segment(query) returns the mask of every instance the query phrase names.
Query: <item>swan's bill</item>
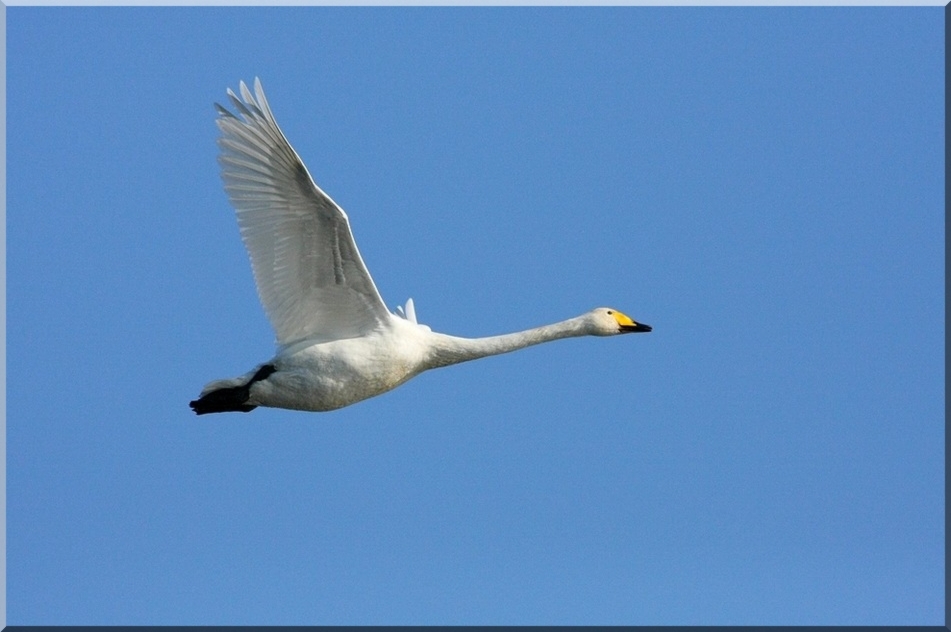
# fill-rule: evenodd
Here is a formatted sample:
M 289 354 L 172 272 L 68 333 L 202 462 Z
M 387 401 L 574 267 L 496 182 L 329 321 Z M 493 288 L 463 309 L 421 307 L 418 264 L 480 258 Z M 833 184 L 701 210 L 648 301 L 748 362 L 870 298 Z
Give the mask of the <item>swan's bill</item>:
M 619 328 L 622 333 L 651 332 L 652 326 L 636 322 L 627 315 L 615 310 L 609 310 L 609 314 L 613 316 L 618 323 Z

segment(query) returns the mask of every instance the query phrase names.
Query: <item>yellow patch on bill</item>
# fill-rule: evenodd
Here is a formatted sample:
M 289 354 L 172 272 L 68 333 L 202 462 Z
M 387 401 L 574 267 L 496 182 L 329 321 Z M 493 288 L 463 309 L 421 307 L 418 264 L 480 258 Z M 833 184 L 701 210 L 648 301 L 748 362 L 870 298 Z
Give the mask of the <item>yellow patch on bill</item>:
M 634 326 L 637 324 L 631 318 L 624 314 L 616 310 L 612 310 L 612 314 L 620 326 Z

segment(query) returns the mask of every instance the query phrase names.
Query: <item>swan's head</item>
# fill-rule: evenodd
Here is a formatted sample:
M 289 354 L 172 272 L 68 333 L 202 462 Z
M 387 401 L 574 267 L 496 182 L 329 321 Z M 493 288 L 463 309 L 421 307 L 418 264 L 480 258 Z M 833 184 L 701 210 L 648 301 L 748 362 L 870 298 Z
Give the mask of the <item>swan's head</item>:
M 591 335 L 606 336 L 626 333 L 645 332 L 652 332 L 652 326 L 636 322 L 628 316 L 621 312 L 612 308 L 597 308 L 586 315 Z

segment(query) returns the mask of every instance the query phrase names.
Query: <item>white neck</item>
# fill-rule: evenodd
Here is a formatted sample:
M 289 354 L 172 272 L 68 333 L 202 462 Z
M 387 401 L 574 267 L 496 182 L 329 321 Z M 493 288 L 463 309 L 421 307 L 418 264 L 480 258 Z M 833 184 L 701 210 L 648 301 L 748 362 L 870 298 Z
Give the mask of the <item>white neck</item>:
M 489 356 L 511 352 L 530 346 L 563 338 L 582 336 L 590 333 L 583 316 L 556 323 L 510 334 L 478 338 L 462 338 L 433 332 L 431 336 L 428 363 L 429 368 L 441 367 Z

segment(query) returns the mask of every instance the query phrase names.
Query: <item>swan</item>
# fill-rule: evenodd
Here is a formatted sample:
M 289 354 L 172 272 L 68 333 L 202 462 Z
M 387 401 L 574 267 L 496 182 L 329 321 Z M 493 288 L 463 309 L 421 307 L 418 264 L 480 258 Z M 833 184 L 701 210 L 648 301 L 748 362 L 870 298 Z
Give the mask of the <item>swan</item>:
M 614 309 L 601 307 L 571 319 L 515 333 L 472 339 L 437 333 L 418 322 L 412 298 L 392 314 L 386 307 L 360 255 L 352 235 L 347 213 L 316 185 L 302 161 L 282 133 L 267 102 L 260 80 L 255 78 L 253 95 L 243 80 L 238 87 L 242 100 L 230 89 L 226 90 L 236 114 L 216 103 L 222 180 L 237 216 L 241 237 L 248 251 L 260 300 L 276 333 L 278 349 L 275 357 L 239 377 L 209 382 L 190 406 L 197 415 L 224 412 L 248 412 L 260 406 L 308 411 L 331 411 L 389 391 L 424 371 L 515 350 L 557 339 L 587 335 L 608 336 L 633 332 L 650 332 L 652 328 Z

